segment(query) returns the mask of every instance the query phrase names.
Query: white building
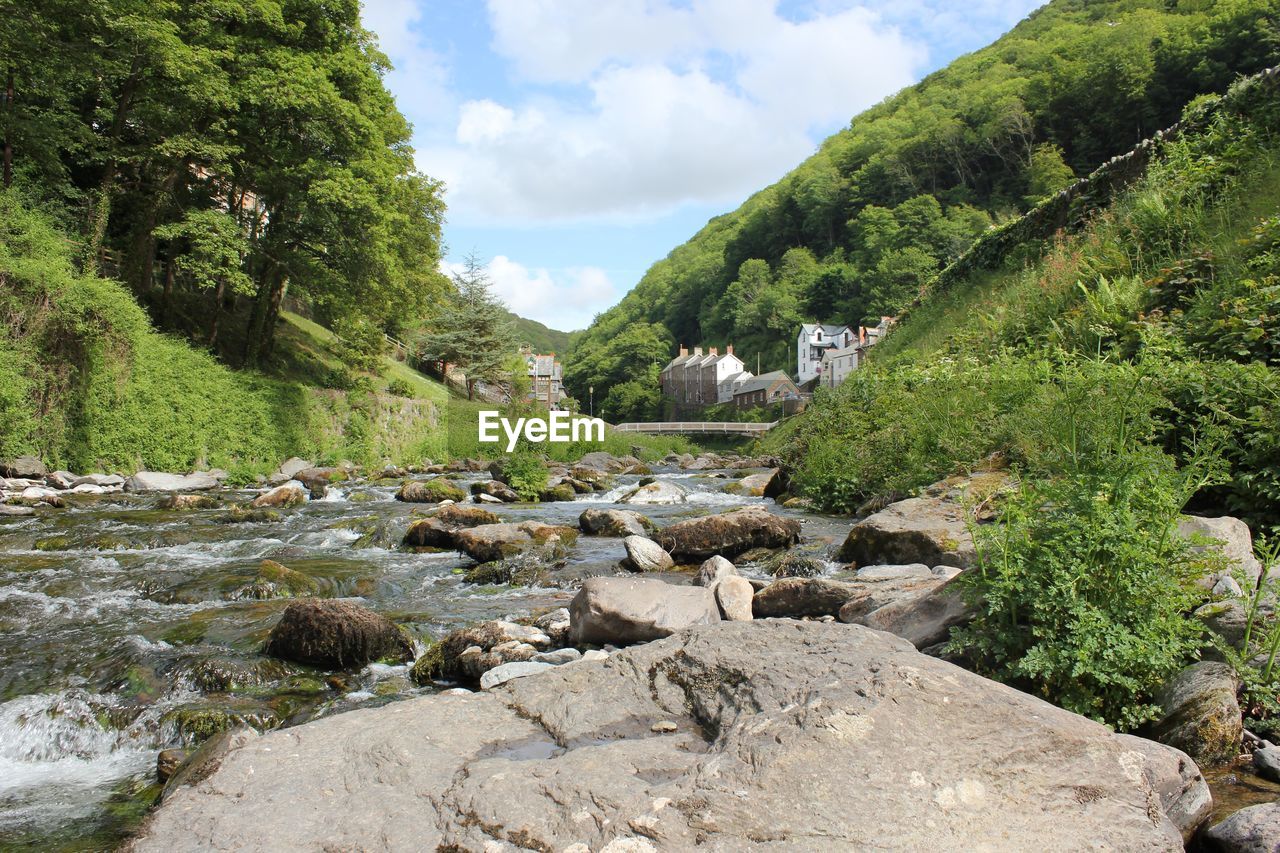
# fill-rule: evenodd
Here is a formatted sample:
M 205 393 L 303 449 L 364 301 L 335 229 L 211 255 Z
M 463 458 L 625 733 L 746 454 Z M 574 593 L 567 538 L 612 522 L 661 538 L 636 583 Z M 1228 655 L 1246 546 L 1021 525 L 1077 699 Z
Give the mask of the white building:
M 824 350 L 819 375 L 821 385 L 834 388 L 843 383 L 851 373 L 859 368 L 865 359 L 868 349 L 883 339 L 894 322 L 894 318 L 882 317 L 880 323 L 874 327 L 859 327 L 856 341 L 851 346 Z
M 848 325 L 803 324 L 797 337 L 797 382 L 802 385 L 819 376 L 822 370 L 823 356 L 827 350 L 847 348 L 855 343 L 855 333 Z

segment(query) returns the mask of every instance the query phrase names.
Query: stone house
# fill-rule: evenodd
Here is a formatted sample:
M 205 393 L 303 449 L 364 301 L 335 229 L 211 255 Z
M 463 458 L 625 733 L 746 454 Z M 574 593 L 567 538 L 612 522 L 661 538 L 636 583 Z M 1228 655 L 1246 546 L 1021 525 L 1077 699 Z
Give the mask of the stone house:
M 790 400 L 801 400 L 801 393 L 795 382 L 783 371 L 773 371 L 743 382 L 731 399 L 739 409 L 754 408 Z
M 678 355 L 663 368 L 660 374 L 660 382 L 663 395 L 681 406 L 700 407 L 732 401 L 734 392 L 753 375 L 744 369 L 744 364 L 734 353 L 730 344 L 722 355 L 716 347 L 709 348 L 705 353 L 702 347 L 695 347 L 691 354 L 686 347 L 681 347 Z

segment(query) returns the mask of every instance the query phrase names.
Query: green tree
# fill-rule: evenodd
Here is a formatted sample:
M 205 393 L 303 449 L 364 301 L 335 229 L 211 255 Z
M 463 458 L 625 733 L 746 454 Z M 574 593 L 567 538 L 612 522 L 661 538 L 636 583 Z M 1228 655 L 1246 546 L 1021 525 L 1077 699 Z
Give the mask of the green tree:
M 1025 200 L 1028 205 L 1034 205 L 1048 198 L 1075 181 L 1075 175 L 1064 159 L 1062 150 L 1058 146 L 1047 143 L 1036 146 L 1031 155 L 1027 170 L 1027 189 Z
M 219 210 L 194 210 L 188 212 L 181 221 L 156 229 L 155 236 L 174 245 L 170 258 L 176 273 L 186 278 L 199 289 L 213 291 L 213 304 L 207 334 L 207 342 L 211 347 L 216 343 L 223 302 L 229 294 L 246 294 L 252 292 L 252 281 L 243 269 L 249 244 L 235 218 Z M 164 295 L 166 313 L 169 308 L 170 291 L 167 287 Z
M 473 253 L 464 260 L 462 269 L 453 274 L 452 279 L 456 291 L 434 323 L 419 341 L 419 350 L 424 358 L 459 367 L 465 373 L 469 400 L 473 397 L 476 381 L 494 382 L 510 378 L 511 330 L 504 304 L 490 293 L 492 283 L 484 266 Z

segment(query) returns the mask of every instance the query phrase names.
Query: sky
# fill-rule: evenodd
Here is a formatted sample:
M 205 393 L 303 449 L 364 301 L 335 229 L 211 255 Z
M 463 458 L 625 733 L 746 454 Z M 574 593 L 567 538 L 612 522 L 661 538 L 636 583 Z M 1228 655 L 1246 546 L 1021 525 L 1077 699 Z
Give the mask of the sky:
M 652 264 L 692 236 L 712 217 L 733 209 L 754 192 L 778 180 L 860 112 L 955 58 L 990 43 L 1041 4 L 1034 0 L 468 0 L 364 0 L 362 18 L 393 63 L 385 82 L 413 126 L 417 168 L 447 185 L 446 265 L 455 267 L 472 252 L 487 266 L 496 294 L 516 313 L 566 331 L 587 327 L 593 316 L 616 304 Z

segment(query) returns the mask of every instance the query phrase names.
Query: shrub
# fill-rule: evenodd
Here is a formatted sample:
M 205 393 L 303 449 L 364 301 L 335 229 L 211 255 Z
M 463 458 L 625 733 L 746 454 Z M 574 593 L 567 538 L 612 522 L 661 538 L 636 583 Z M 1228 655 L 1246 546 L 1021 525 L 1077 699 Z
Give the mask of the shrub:
M 519 452 L 507 458 L 504 465 L 504 470 L 507 484 L 524 500 L 530 501 L 537 500 L 539 496 L 547 487 L 548 477 L 545 465 L 540 457 L 530 452 Z
M 393 396 L 410 398 L 415 396 L 413 386 L 406 380 L 399 377 L 395 377 L 390 380 L 387 385 L 387 392 Z
M 1019 492 L 1004 504 L 998 522 L 974 528 L 979 557 L 978 568 L 962 576 L 979 615 L 966 627 L 954 632 L 949 648 L 968 652 L 983 672 L 1040 694 L 1060 706 L 1128 731 L 1157 716 L 1153 693 L 1196 654 L 1203 629 L 1185 614 L 1202 597 L 1193 583 L 1206 567 L 1174 530 L 1180 510 L 1207 476 L 1199 465 L 1179 473 L 1172 458 L 1154 449 L 1127 445 L 1116 453 L 1099 456 L 1066 477 L 1024 482 Z

